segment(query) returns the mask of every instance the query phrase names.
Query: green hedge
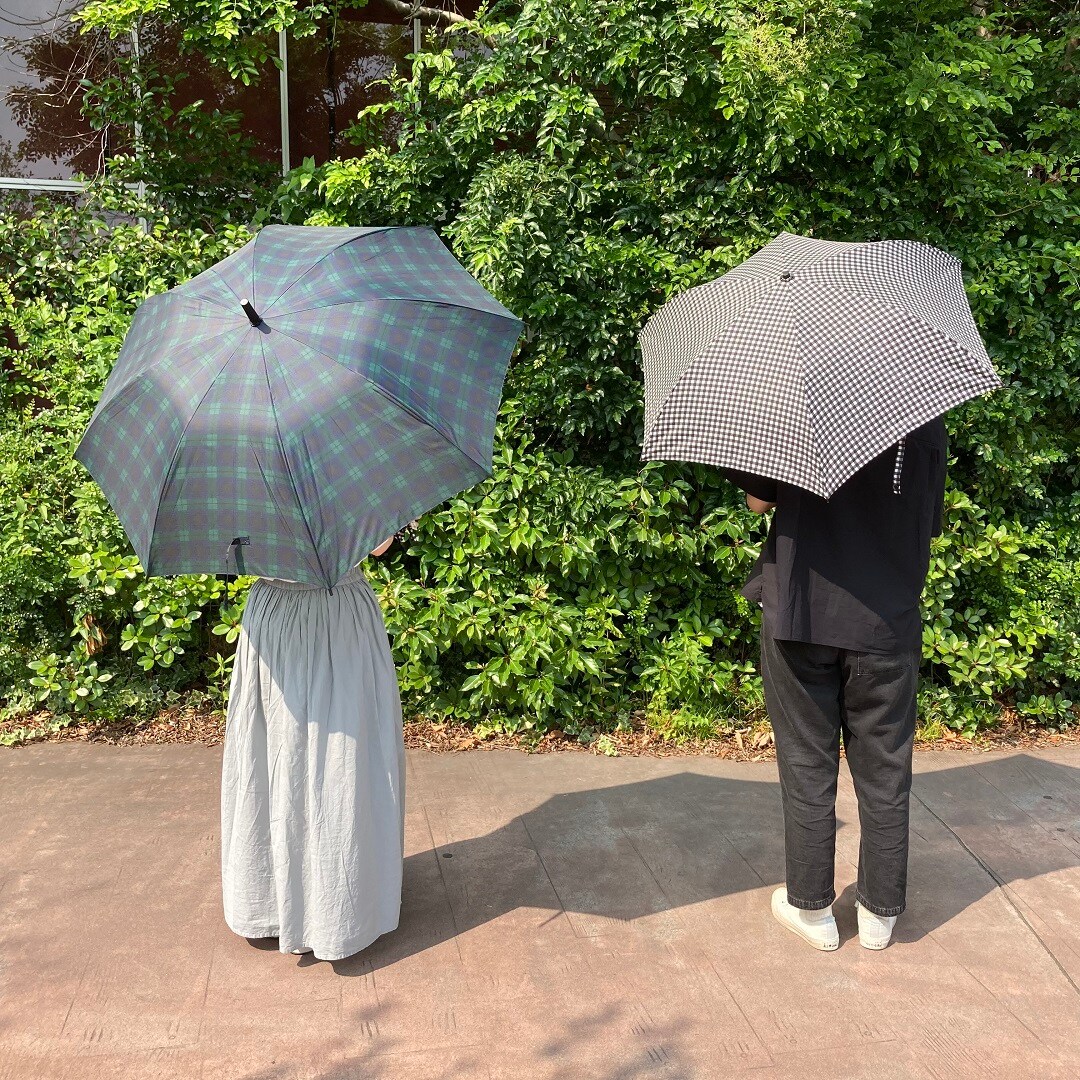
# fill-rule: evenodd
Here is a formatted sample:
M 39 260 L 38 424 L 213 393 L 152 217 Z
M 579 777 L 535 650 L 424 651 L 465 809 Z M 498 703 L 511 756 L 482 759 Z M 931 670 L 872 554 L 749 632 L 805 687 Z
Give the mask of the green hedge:
M 962 3 L 904 3 L 716 3 L 712 0 L 550 0 L 495 9 L 476 34 L 457 31 L 421 58 L 416 79 L 392 84 L 390 102 L 364 114 L 355 134 L 379 149 L 317 170 L 307 163 L 267 206 L 284 220 L 360 224 L 435 223 L 461 260 L 529 326 L 507 382 L 492 479 L 429 515 L 371 571 L 383 601 L 409 709 L 498 728 L 581 731 L 622 723 L 637 709 L 674 737 L 744 723 L 762 712 L 755 666 L 756 612 L 736 594 L 762 541 L 762 524 L 710 469 L 677 465 L 640 466 L 641 392 L 636 332 L 670 294 L 724 272 L 782 228 L 835 239 L 918 238 L 942 246 L 963 260 L 972 306 L 1006 388 L 950 414 L 950 487 L 944 535 L 934 541 L 924 642 L 923 718 L 964 730 L 993 723 L 1005 705 L 1044 725 L 1074 720 L 1080 692 L 1080 311 L 1077 92 L 1075 25 L 1052 4 L 1013 6 L 978 23 Z M 153 228 L 93 226 L 93 212 L 50 209 L 0 226 L 2 306 L 18 346 L 4 350 L 0 479 L 0 693 L 16 711 L 41 694 L 52 710 L 143 708 L 193 686 L 220 693 L 241 598 L 209 578 L 145 582 L 97 491 L 69 456 L 136 304 L 243 243 L 248 233 L 232 225 L 210 233 L 168 222 L 159 207 L 140 208 Z
M 98 704 L 115 710 L 159 708 L 189 686 L 214 686 L 210 664 L 216 640 L 207 625 L 210 611 L 234 622 L 236 598 L 223 595 L 224 585 L 215 579 L 145 579 L 117 521 L 97 487 L 72 456 L 121 345 L 134 310 L 143 299 L 187 279 L 249 239 L 246 229 L 224 226 L 215 234 L 173 224 L 159 209 L 105 185 L 81 206 L 43 201 L 33 213 L 14 203 L 0 218 L 0 326 L 7 327 L 0 348 L 0 694 L 10 714 L 28 711 L 42 701 L 62 717 Z M 153 223 L 146 232 L 139 223 L 140 215 Z

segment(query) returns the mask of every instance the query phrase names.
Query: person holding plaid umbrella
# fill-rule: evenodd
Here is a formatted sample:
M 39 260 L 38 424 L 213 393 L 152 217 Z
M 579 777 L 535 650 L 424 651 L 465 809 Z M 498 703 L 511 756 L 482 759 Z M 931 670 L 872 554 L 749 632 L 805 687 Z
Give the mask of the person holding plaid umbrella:
M 237 573 L 254 575 L 238 641 L 227 720 L 221 798 L 223 903 L 229 928 L 248 938 L 277 938 L 280 951 L 334 960 L 352 955 L 397 926 L 401 895 L 404 806 L 404 749 L 398 688 L 382 612 L 358 563 L 411 520 L 490 474 L 494 428 L 504 374 L 522 324 L 467 273 L 430 228 L 267 227 L 242 249 L 192 280 L 141 305 L 77 454 L 108 496 L 148 574 Z
M 743 593 L 762 607 L 761 662 L 767 705 L 775 736 L 785 822 L 786 885 L 772 894 L 772 913 L 817 950 L 839 947 L 834 905 L 835 803 L 842 740 L 858 799 L 862 835 L 856 894 L 860 941 L 868 949 L 886 948 L 906 900 L 909 796 L 922 632 L 919 605 L 932 537 L 941 531 L 947 445 L 942 413 L 999 385 L 971 316 L 957 259 L 928 245 L 907 241 L 838 243 L 783 233 L 727 275 L 675 297 L 651 319 L 641 336 L 646 388 L 645 458 L 698 461 L 715 465 L 744 490 L 751 510 L 774 513 L 767 539 Z
M 379 603 L 360 566 L 347 573 L 332 590 L 308 583 L 259 576 L 248 594 L 235 658 L 227 718 L 222 785 L 222 873 L 224 914 L 230 929 L 248 939 L 277 938 L 280 951 L 337 961 L 354 954 L 398 925 L 402 874 L 405 769 L 401 706 L 391 651 Z M 390 548 L 392 537 L 371 552 L 377 557 Z

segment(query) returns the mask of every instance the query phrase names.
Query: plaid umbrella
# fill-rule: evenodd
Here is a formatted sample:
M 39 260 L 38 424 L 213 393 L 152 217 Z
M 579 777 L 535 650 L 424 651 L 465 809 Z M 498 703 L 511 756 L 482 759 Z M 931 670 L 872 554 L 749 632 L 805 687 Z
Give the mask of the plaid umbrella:
M 237 571 L 332 586 L 378 543 L 426 510 L 483 479 L 491 470 L 493 430 L 507 364 L 522 324 L 470 276 L 429 228 L 266 227 L 242 249 L 188 282 L 141 305 L 76 456 L 99 481 L 149 575 L 228 571 L 231 554 Z
M 701 462 L 762 475 L 796 485 L 827 498 L 855 472 L 904 435 L 956 405 L 1000 386 L 970 313 L 958 260 L 930 245 L 909 241 L 839 243 L 782 233 L 742 264 L 717 279 L 676 296 L 652 317 L 640 335 L 645 382 L 645 434 L 642 458 Z

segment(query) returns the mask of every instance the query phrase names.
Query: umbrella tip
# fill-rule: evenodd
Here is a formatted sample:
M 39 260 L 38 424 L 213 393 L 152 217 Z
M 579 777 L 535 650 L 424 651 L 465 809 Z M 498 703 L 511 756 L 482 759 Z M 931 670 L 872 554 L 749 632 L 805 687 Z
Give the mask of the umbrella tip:
M 241 300 L 241 306 L 250 321 L 251 325 L 257 326 L 263 321 L 254 308 L 249 299 L 245 298 Z

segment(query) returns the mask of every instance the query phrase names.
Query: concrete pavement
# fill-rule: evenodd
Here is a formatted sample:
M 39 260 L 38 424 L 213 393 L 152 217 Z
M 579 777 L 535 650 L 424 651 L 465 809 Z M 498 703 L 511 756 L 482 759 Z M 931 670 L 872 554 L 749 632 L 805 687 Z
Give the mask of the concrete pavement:
M 783 847 L 776 767 L 699 757 L 609 759 L 574 753 L 530 757 L 514 752 L 410 753 L 404 900 L 401 927 L 355 958 L 333 964 L 293 957 L 231 935 L 221 920 L 217 808 L 220 750 L 184 746 L 131 747 L 59 743 L 0 752 L 0 1080 L 308 1080 L 495 1080 L 687 1078 L 934 1080 L 1080 1076 L 1080 747 L 1028 754 L 937 753 L 917 755 L 909 905 L 888 951 L 871 953 L 858 946 L 852 901 L 858 833 L 854 794 L 844 769 L 838 811 L 839 952 L 819 955 L 771 920 L 767 898 L 782 877 Z

